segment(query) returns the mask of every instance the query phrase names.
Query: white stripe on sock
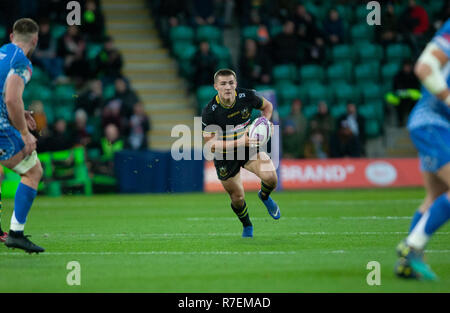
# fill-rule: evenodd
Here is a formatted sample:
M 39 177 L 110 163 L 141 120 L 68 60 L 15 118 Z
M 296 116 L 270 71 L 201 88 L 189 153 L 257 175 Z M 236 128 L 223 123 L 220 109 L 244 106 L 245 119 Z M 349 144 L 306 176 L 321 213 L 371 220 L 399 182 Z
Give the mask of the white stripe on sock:
M 425 226 L 429 217 L 429 211 L 426 211 L 421 218 L 409 235 L 406 240 L 407 244 L 412 247 L 420 250 L 424 249 L 424 248 L 428 241 L 430 236 L 428 236 L 425 232 Z
M 10 229 L 10 230 L 17 231 L 24 231 L 24 228 L 25 224 L 22 224 L 18 222 L 15 216 L 15 212 L 14 211 L 11 218 Z

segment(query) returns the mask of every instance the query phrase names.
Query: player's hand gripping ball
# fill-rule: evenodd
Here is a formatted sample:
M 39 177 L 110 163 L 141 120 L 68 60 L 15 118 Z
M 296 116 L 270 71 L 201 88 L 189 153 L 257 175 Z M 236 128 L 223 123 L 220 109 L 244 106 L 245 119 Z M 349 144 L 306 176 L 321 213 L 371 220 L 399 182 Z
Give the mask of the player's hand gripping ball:
M 271 137 L 272 133 L 272 124 L 269 120 L 264 117 L 260 117 L 256 119 L 255 119 L 249 127 L 249 131 L 248 134 L 249 138 L 257 139 L 259 143 L 259 147 L 264 145 L 268 142 Z

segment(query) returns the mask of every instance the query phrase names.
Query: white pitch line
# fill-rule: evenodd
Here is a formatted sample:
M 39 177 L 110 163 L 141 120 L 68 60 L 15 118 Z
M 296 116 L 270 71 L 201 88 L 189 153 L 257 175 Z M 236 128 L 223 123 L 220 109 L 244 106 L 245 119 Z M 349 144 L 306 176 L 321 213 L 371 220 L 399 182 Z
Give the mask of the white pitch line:
M 357 251 L 335 250 L 329 251 L 143 251 L 121 252 L 92 251 L 90 252 L 85 251 L 75 252 L 45 252 L 38 255 L 41 256 L 48 256 L 83 255 L 92 255 L 94 256 L 99 255 L 104 256 L 108 255 L 112 256 L 121 255 L 189 255 L 294 255 L 315 252 L 321 254 L 345 254 L 349 252 L 360 253 Z M 23 252 L 1 252 L 0 256 L 25 256 L 29 257 L 29 255 Z M 450 253 L 450 250 L 426 250 L 425 253 Z M 375 253 L 387 253 L 387 251 L 372 251 Z
M 291 217 L 287 216 L 288 217 L 283 217 L 283 220 L 312 220 L 310 219 L 319 220 L 341 219 L 348 220 L 411 220 L 413 216 L 352 216 L 330 217 L 294 217 L 296 216 Z M 188 221 L 207 221 L 228 220 L 232 220 L 232 221 L 236 220 L 236 217 L 189 217 L 185 219 Z M 265 220 L 270 219 L 267 217 L 252 217 L 252 220 Z

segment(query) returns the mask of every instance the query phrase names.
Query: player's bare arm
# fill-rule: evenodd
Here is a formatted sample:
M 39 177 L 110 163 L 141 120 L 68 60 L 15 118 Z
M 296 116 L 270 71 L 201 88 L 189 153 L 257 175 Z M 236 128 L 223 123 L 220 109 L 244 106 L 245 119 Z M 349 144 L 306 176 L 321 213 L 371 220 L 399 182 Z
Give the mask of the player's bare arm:
M 446 54 L 434 43 L 430 43 L 422 53 L 415 66 L 414 71 L 416 75 L 427 89 L 439 99 L 450 106 L 450 90 L 441 72 L 441 68 L 447 64 L 448 58 Z
M 273 111 L 273 104 L 269 101 L 263 97 L 262 96 L 263 103 L 260 109 L 262 112 L 262 116 L 263 116 L 269 120 L 271 119 Z
M 5 97 L 5 101 L 10 119 L 12 124 L 20 133 L 23 139 L 25 146 L 23 151 L 25 155 L 29 155 L 33 151 L 36 149 L 36 139 L 29 131 L 27 123 L 25 116 L 24 107 L 22 96 L 24 88 L 24 83 L 21 77 L 17 75 L 13 74 L 8 79 L 6 84 Z
M 219 139 L 217 134 L 205 133 L 203 135 L 205 145 L 208 144 L 211 146 L 211 152 L 219 151 L 223 151 L 224 152 L 232 150 L 238 147 L 245 146 L 250 146 L 257 145 L 258 142 L 257 139 L 251 138 L 248 137 L 248 130 L 239 138 L 234 140 L 222 140 L 220 137 Z

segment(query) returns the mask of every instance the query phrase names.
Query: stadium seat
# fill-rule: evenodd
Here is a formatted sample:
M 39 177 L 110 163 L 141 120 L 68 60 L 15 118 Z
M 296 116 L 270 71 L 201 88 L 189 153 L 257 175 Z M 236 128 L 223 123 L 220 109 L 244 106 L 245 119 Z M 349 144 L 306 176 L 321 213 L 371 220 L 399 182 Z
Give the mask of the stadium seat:
M 317 115 L 317 104 L 311 104 L 309 105 L 304 105 L 302 111 L 304 115 L 308 120 L 312 118 L 316 113 Z
M 308 84 L 307 86 L 308 90 L 308 94 L 309 104 L 313 105 L 317 105 L 320 101 L 325 101 L 329 105 L 331 104 L 332 96 L 332 94 L 328 86 L 320 84 Z
M 86 46 L 86 56 L 87 60 L 93 60 L 99 55 L 103 48 L 103 46 L 102 44 L 94 43 L 88 43 Z
M 382 66 L 381 71 L 381 78 L 383 82 L 390 82 L 392 83 L 394 76 L 399 72 L 401 65 L 399 62 L 390 62 L 392 63 L 388 63 Z
M 286 106 L 290 106 L 293 100 L 297 98 L 299 98 L 299 86 L 291 83 L 281 83 L 283 84 L 278 84 L 276 87 L 276 92 L 278 105 L 281 107 Z
M 366 21 L 369 10 L 367 10 L 366 4 L 362 5 L 358 5 L 356 8 L 355 13 L 355 21 L 361 23 Z
M 341 44 L 333 47 L 331 51 L 331 56 L 334 63 L 343 62 L 347 62 L 349 61 L 353 63 L 356 61 L 356 55 L 354 50 L 350 45 L 346 44 Z
M 283 26 L 281 25 L 274 25 L 270 27 L 269 32 L 271 38 L 275 37 L 277 35 L 282 32 L 283 28 Z
M 66 30 L 67 30 L 67 26 L 66 25 L 58 24 L 53 24 L 52 26 L 51 24 L 50 33 L 52 38 L 54 39 L 58 39 L 65 34 Z
M 353 11 L 351 7 L 347 5 L 338 5 L 335 7 L 339 14 L 340 16 L 343 21 L 347 21 L 349 22 L 353 21 Z
M 256 26 L 245 26 L 247 27 L 243 27 L 241 34 L 243 40 L 247 39 L 251 39 L 258 40 L 258 27 Z
M 412 54 L 409 46 L 405 44 L 392 44 L 387 46 L 386 51 L 386 56 L 387 62 L 400 62 L 404 60 L 402 59 L 409 58 L 410 58 Z
M 74 117 L 73 115 L 74 107 L 75 103 L 76 91 L 73 85 L 68 84 L 66 85 L 60 85 L 55 87 L 54 94 L 53 109 L 56 118 L 62 118 L 68 121 L 72 121 Z
M 375 138 L 381 135 L 381 126 L 378 120 L 376 119 L 367 119 L 365 122 L 365 133 L 368 138 Z
M 351 27 L 351 38 L 353 43 L 369 42 L 373 42 L 374 36 L 374 27 L 370 26 L 365 23 L 361 23 L 355 25 Z M 364 22 L 366 20 L 365 16 L 364 18 Z
M 341 116 L 347 112 L 347 104 L 345 103 L 336 103 L 338 104 L 331 105 L 329 109 L 331 115 L 336 119 L 337 119 Z
M 379 66 L 380 66 L 378 62 L 369 62 L 367 63 L 363 63 L 356 66 L 355 65 L 354 72 L 354 78 L 356 83 L 371 82 L 378 82 L 379 80 Z
M 50 83 L 50 78 L 47 72 L 46 72 L 39 67 L 38 66 L 34 66 L 33 69 L 32 78 L 33 82 L 36 82 L 43 85 L 49 85 Z
M 324 82 L 325 75 L 324 74 L 324 70 L 321 66 L 317 65 L 305 65 L 300 68 L 300 79 L 301 83 L 309 83 L 313 82 L 322 83 Z
M 382 90 L 380 86 L 378 84 L 374 83 L 361 83 L 363 84 L 358 84 L 358 88 L 361 94 L 363 102 L 379 101 L 382 101 L 383 97 Z
M 197 42 L 204 41 L 208 41 L 206 42 L 217 44 L 221 44 L 223 36 L 222 35 L 222 31 L 217 27 L 209 25 L 198 26 L 196 33 L 196 38 Z
M 188 43 L 192 43 L 194 39 L 195 34 L 193 29 L 191 27 L 183 25 L 171 27 L 169 36 L 172 43 L 181 43 L 179 42 Z
M 5 27 L 1 25 L 0 26 L 0 43 L 4 44 L 3 43 L 5 40 L 6 42 L 6 37 L 7 31 Z
M 380 62 L 383 58 L 383 50 L 382 46 L 375 44 L 366 44 L 359 49 L 358 48 L 359 63 L 371 62 L 372 61 Z
M 350 62 L 337 62 L 339 63 L 334 63 L 327 68 L 327 79 L 329 84 L 332 84 L 338 82 L 344 82 L 348 83 L 352 82 L 353 78 L 353 64 Z
M 217 64 L 218 69 L 222 68 L 226 68 L 230 67 L 231 63 L 232 63 L 231 56 L 230 52 L 228 48 L 224 46 L 216 44 L 211 44 L 211 50 L 214 55 L 218 58 L 218 66 Z
M 217 93 L 213 86 L 205 85 L 199 87 L 196 92 L 198 104 L 199 111 L 200 113 L 203 109 L 208 103 Z
M 275 82 L 277 84 L 285 82 L 293 82 L 296 78 L 296 66 L 291 64 L 284 64 L 282 65 L 277 65 L 273 67 L 272 75 Z
M 357 88 L 356 89 L 354 85 L 351 85 L 346 83 L 338 82 L 336 83 L 331 85 L 331 89 L 335 99 L 336 103 L 346 103 L 350 101 L 352 101 L 356 104 L 360 103 L 360 94 Z

